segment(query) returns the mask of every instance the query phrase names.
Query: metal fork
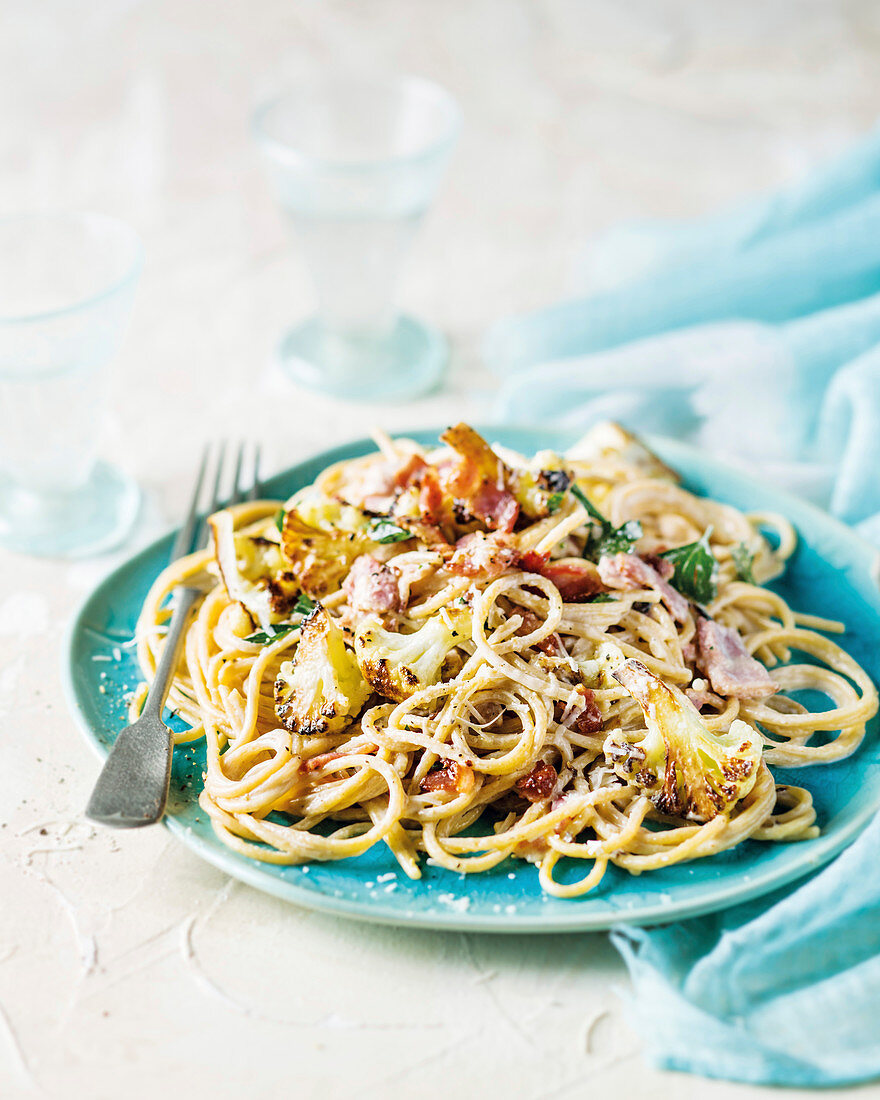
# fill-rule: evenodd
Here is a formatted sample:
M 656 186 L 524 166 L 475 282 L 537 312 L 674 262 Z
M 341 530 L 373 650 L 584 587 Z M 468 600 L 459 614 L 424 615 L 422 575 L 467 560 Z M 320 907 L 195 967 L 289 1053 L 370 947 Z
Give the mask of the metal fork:
M 173 749 L 173 734 L 161 716 L 177 664 L 178 653 L 193 606 L 205 590 L 197 584 L 187 583 L 173 590 L 173 610 L 161 656 L 140 717 L 120 733 L 105 763 L 86 808 L 86 816 L 99 824 L 120 828 L 138 827 L 159 822 L 165 810 L 169 789 Z M 206 514 L 199 513 L 199 502 L 209 463 L 211 447 L 206 447 L 202 457 L 188 515 L 174 542 L 171 561 L 207 545 L 208 532 L 205 516 L 228 504 L 260 497 L 259 469 L 260 450 L 258 445 L 254 448 L 252 462 L 253 475 L 248 488 L 243 475 L 246 449 L 243 443 L 238 448 L 234 464 L 231 493 L 224 502 L 221 492 L 227 447 L 221 443 L 216 456 L 210 501 Z

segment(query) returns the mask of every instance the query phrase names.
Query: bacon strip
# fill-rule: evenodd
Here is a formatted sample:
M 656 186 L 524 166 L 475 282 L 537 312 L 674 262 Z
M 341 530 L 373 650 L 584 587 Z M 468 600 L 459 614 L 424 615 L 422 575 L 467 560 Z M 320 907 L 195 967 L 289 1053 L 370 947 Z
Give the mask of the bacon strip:
M 509 533 L 513 531 L 519 514 L 520 506 L 511 493 L 505 489 L 499 489 L 496 485 L 487 482 L 482 485 L 468 503 L 468 507 L 474 516 L 483 522 L 491 529 Z
M 355 474 L 352 480 L 343 486 L 341 492 L 343 497 L 347 502 L 370 512 L 387 513 L 393 502 L 396 492 L 409 486 L 427 468 L 427 464 L 418 453 L 399 457 L 396 461 L 375 462 Z
M 662 577 L 654 567 L 638 555 L 619 552 L 612 556 L 603 555 L 598 564 L 598 574 L 604 584 L 613 589 L 630 590 L 640 588 L 649 588 L 659 592 L 661 599 L 676 622 L 683 623 L 687 620 L 689 612 L 689 602 Z
M 350 607 L 359 612 L 375 611 L 381 613 L 401 610 L 401 602 L 398 572 L 392 567 L 367 554 L 357 557 L 342 585 Z
M 515 632 L 517 636 L 526 636 L 540 627 L 542 621 L 538 615 L 532 611 L 515 603 L 512 610 L 522 618 L 522 623 Z M 559 634 L 554 632 L 536 644 L 536 648 L 550 656 L 562 656 L 566 652 Z
M 439 791 L 450 793 L 469 790 L 474 784 L 474 778 L 472 769 L 447 758 L 441 765 L 428 773 L 421 781 L 420 790 L 425 793 Z
M 698 655 L 697 664 L 708 678 L 714 691 L 722 696 L 734 696 L 741 699 L 756 699 L 775 694 L 777 689 L 765 667 L 748 653 L 738 632 L 709 619 L 701 618 L 697 624 Z
M 482 437 L 467 425 L 462 423 L 448 429 L 441 435 L 440 439 L 456 452 L 456 462 L 442 464 L 439 470 L 441 483 L 444 489 L 460 502 L 472 515 L 492 529 L 509 533 L 513 531 L 519 512 L 519 504 L 507 488 L 510 471 Z
M 550 797 L 555 789 L 558 778 L 556 770 L 552 765 L 544 762 L 539 762 L 530 773 L 518 780 L 515 785 L 515 789 L 531 802 L 535 803 L 543 801 Z
M 595 700 L 595 694 L 592 689 L 579 686 L 576 691 L 583 696 L 583 704 L 581 709 L 575 710 L 561 701 L 555 702 L 555 717 L 557 722 L 563 722 L 568 727 L 573 728 L 579 733 L 585 735 L 597 733 L 603 730 L 604 720 L 601 712 Z
M 524 571 L 536 573 L 552 581 L 559 590 L 564 601 L 569 602 L 583 601 L 596 594 L 606 590 L 595 564 L 585 560 L 571 559 L 549 561 L 549 552 L 540 554 L 531 549 L 519 557 L 518 564 Z
M 496 578 L 517 560 L 516 550 L 512 547 L 506 535 L 500 532 L 489 534 L 476 532 L 464 536 L 456 541 L 455 550 L 447 565 L 451 572 L 470 577 L 478 577 L 490 580 Z
M 552 582 L 558 589 L 564 602 L 581 602 L 598 593 L 605 591 L 605 587 L 595 566 L 590 562 L 573 559 L 549 562 L 535 571 Z

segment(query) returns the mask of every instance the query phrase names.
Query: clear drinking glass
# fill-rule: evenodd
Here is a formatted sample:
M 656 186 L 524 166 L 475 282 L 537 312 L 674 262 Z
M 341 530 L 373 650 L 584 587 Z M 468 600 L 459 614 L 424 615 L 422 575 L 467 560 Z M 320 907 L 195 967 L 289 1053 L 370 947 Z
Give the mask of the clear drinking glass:
M 136 232 L 116 219 L 91 213 L 57 213 L 0 217 L 0 544 L 23 553 L 70 557 L 107 549 L 127 533 L 138 511 L 139 494 L 134 482 L 98 459 L 106 395 L 106 368 L 116 352 L 129 317 L 143 254 Z
M 448 349 L 442 334 L 394 309 L 394 292 L 400 265 L 420 221 L 436 193 L 459 130 L 460 112 L 451 94 L 427 80 L 411 77 L 370 80 L 327 75 L 300 83 L 256 110 L 253 127 L 275 195 L 292 221 L 314 281 L 318 299 L 318 314 L 285 334 L 278 353 L 287 372 L 305 385 L 356 400 L 412 396 L 431 388 L 446 364 Z

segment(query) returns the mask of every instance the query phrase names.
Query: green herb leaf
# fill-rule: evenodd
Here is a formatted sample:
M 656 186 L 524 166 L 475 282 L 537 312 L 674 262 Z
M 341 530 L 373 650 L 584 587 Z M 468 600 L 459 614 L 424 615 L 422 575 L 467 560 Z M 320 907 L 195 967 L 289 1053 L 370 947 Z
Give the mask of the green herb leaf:
M 642 537 L 642 527 L 638 521 L 630 520 L 618 528 L 614 528 L 609 525 L 607 532 L 599 542 L 598 551 L 598 556 L 620 552 L 628 553 L 634 544 Z
M 585 602 L 596 604 L 614 602 L 616 601 L 616 597 L 609 593 L 599 593 L 591 597 Z
M 394 543 L 412 538 L 412 533 L 387 519 L 377 518 L 371 521 L 369 532 L 372 539 L 381 544 Z
M 712 531 L 711 527 L 706 530 L 701 538 L 695 542 L 666 551 L 660 556 L 671 562 L 675 569 L 671 582 L 683 595 L 701 604 L 707 604 L 713 600 L 717 593 L 717 581 L 718 563 L 710 547 L 709 540 Z
M 593 520 L 605 527 L 611 527 L 606 518 L 601 514 L 589 500 L 584 492 L 576 483 L 572 483 L 570 488 L 572 493 L 586 509 Z
M 295 630 L 299 629 L 300 623 L 285 623 L 271 626 L 265 631 L 258 631 L 246 637 L 245 641 L 257 644 L 267 644 L 275 641 L 285 636 Z M 304 617 L 314 610 L 316 603 L 304 594 L 300 594 L 293 609 L 293 613 Z
M 299 628 L 299 624 L 283 624 L 271 629 L 271 632 L 267 631 L 260 631 L 246 637 L 244 640 L 248 642 L 263 645 L 273 642 Z
M 294 607 L 294 613 L 305 615 L 309 614 L 316 607 L 316 603 L 304 594 L 300 594 Z
M 631 551 L 632 547 L 642 536 L 643 531 L 640 522 L 631 520 L 616 528 L 600 513 L 576 484 L 572 484 L 571 491 L 587 510 L 593 522 L 594 532 L 588 537 L 584 550 L 584 557 L 596 561 L 603 555 Z
M 564 492 L 554 492 L 548 497 L 547 506 L 549 514 L 553 514 L 558 511 L 562 504 L 565 494 Z
M 731 549 L 731 555 L 738 577 L 743 581 L 752 584 L 757 584 L 753 572 L 754 553 L 750 552 L 744 540 Z
M 279 509 L 274 518 L 274 524 L 279 533 L 283 532 L 285 516 L 285 508 Z

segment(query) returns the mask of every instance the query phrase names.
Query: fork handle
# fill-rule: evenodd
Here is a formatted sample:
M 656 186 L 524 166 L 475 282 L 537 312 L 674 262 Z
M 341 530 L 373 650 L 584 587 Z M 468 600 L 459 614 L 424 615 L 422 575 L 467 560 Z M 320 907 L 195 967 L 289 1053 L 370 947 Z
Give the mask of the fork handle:
M 173 590 L 175 603 L 162 652 L 142 710 L 141 717 L 161 717 L 164 706 L 176 668 L 180 646 L 193 605 L 202 593 L 199 588 L 182 585 Z
M 86 808 L 86 816 L 104 825 L 127 828 L 153 824 L 161 819 L 167 802 L 174 744 L 173 734 L 162 719 L 162 711 L 176 667 L 181 641 L 194 603 L 201 594 L 198 588 L 179 586 L 174 592 L 175 604 L 161 657 L 141 715 L 137 721 L 120 732 L 105 762 Z

